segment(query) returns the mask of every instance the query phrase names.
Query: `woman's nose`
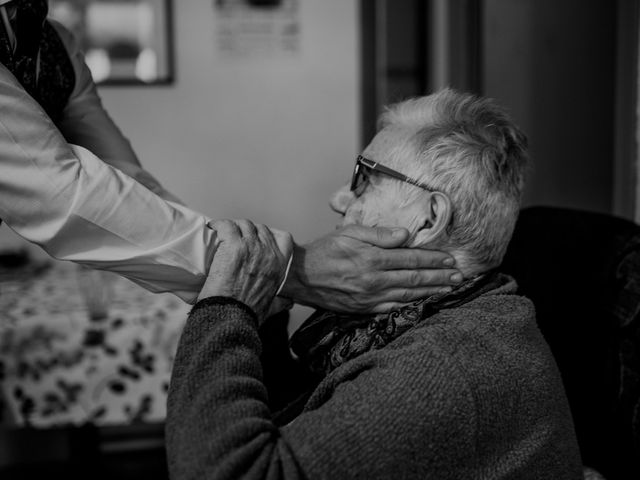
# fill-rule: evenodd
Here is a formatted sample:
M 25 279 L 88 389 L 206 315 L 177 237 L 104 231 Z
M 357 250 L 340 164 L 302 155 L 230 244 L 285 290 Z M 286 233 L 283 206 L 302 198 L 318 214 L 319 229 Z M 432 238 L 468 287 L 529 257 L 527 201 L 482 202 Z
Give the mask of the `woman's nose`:
M 350 189 L 350 185 L 345 185 L 332 194 L 329 203 L 330 207 L 335 211 L 340 214 L 344 215 L 349 207 L 354 201 L 356 197 Z

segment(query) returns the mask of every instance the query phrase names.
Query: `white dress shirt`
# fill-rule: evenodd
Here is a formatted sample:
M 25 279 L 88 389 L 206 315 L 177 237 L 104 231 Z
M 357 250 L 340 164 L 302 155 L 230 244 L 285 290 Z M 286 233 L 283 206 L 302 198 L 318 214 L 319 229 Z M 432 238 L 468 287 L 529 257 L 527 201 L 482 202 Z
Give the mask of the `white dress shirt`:
M 69 50 L 77 76 L 75 89 L 58 130 L 39 105 L 27 94 L 15 78 L 4 66 L 0 65 L 0 217 L 18 234 L 29 241 L 39 245 L 51 256 L 118 273 L 155 292 L 171 291 L 189 303 L 194 302 L 202 286 L 216 248 L 216 233 L 206 226 L 208 218 L 181 205 L 163 200 L 147 188 L 101 160 L 108 162 L 133 176 L 142 170 L 128 143 L 103 109 L 87 68 L 70 35 L 61 29 L 63 39 Z M 70 145 L 67 140 L 85 147 Z
M 52 257 L 118 273 L 154 292 L 172 292 L 188 303 L 194 303 L 202 288 L 218 244 L 215 231 L 207 226 L 209 219 L 183 205 L 142 168 L 130 144 L 105 111 L 81 52 L 72 34 L 53 21 L 70 55 L 76 76 L 75 87 L 59 124 L 55 126 L 41 107 L 22 87 L 10 71 L 0 64 L 0 218 L 21 237 L 40 246 Z M 285 283 L 292 260 L 292 242 L 288 233 L 271 229 L 282 252 L 289 260 L 279 291 Z

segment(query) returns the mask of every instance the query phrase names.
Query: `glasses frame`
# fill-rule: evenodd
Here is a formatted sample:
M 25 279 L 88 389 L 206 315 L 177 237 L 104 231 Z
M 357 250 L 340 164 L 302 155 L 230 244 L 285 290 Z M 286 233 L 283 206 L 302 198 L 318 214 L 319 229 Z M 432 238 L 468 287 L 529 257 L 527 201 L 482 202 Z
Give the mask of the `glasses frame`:
M 360 175 L 362 167 L 375 171 L 396 179 L 418 187 L 430 192 L 437 191 L 427 184 L 412 178 L 372 160 L 367 158 L 362 155 L 357 155 L 352 177 L 350 190 L 358 195 L 360 194 L 356 192 L 358 185 L 358 176 Z

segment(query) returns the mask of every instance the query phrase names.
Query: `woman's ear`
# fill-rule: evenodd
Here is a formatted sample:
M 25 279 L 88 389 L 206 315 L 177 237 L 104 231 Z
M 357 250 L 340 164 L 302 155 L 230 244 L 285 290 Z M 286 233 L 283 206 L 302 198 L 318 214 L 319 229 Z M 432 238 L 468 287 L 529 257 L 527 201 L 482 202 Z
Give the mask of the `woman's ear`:
M 452 212 L 451 202 L 449 198 L 446 194 L 439 192 L 432 192 L 429 199 L 428 210 L 425 217 L 425 221 L 423 226 L 416 234 L 413 244 L 417 246 L 422 246 L 432 242 L 441 237 L 444 233 L 451 220 Z

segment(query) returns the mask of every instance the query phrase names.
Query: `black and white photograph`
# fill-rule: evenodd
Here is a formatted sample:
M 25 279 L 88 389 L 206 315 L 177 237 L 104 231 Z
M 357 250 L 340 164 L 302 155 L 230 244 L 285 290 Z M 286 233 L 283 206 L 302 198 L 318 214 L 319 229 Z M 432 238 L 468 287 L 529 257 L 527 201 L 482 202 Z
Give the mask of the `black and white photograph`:
M 640 469 L 640 0 L 0 0 L 0 480 L 639 480 Z

